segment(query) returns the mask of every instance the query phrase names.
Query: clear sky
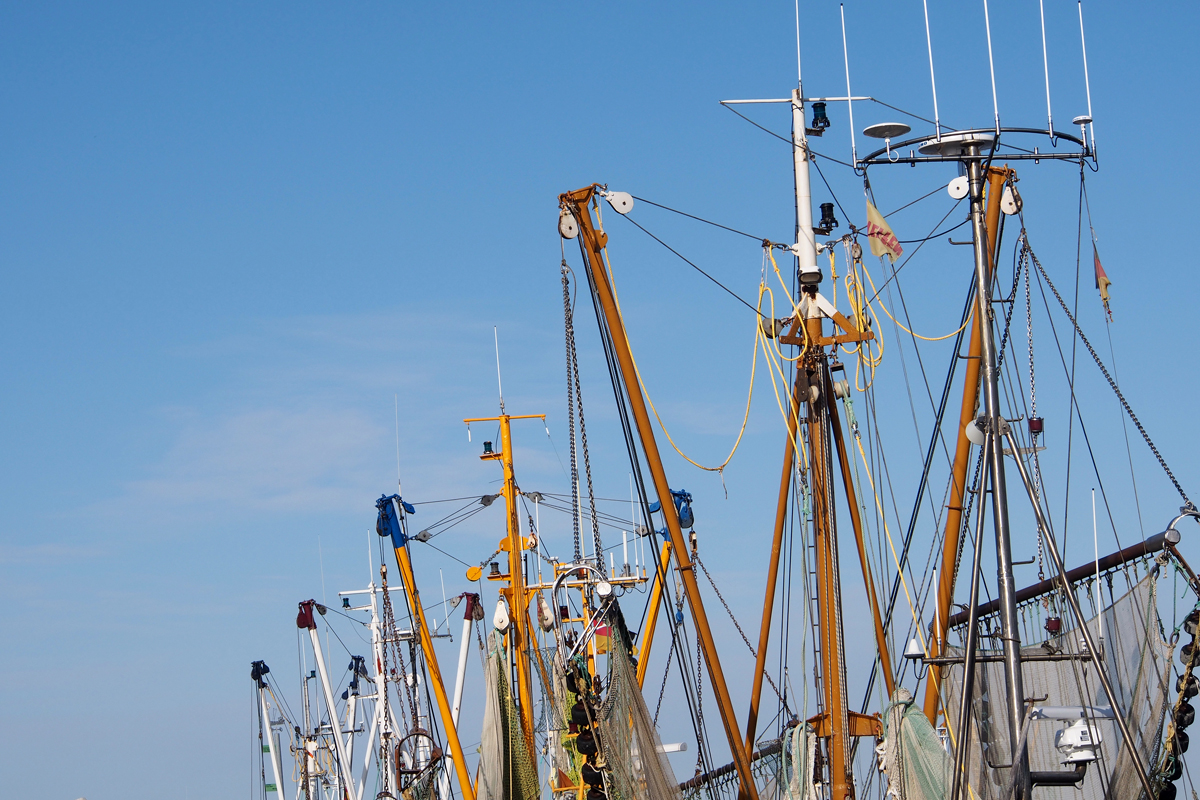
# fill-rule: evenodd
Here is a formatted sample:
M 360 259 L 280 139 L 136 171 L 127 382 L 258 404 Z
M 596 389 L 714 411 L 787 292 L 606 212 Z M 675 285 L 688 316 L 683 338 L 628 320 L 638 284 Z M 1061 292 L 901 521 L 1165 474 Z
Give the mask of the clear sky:
M 508 411 L 549 414 L 550 440 L 536 422 L 517 428 L 522 488 L 567 491 L 557 194 L 596 181 L 780 242 L 792 236 L 790 149 L 717 105 L 722 98 L 785 97 L 796 81 L 793 7 L 788 2 L 721 4 L 165 4 L 44 2 L 0 7 L 0 602 L 0 749 L 6 796 L 91 799 L 226 796 L 252 791 L 250 660 L 264 657 L 295 692 L 294 603 L 364 585 L 374 498 L 396 488 L 396 410 L 404 497 L 422 501 L 495 492 L 496 466 L 478 463 L 460 419 L 496 412 L 493 326 L 498 326 Z M 1114 295 L 1111 354 L 1084 244 L 1080 316 L 1185 488 L 1200 496 L 1192 358 L 1198 347 L 1191 234 L 1197 214 L 1189 136 L 1196 131 L 1196 4 L 1089 2 L 1084 7 L 1100 172 L 1086 175 L 1093 222 Z M 680 445 L 702 463 L 720 463 L 735 438 L 747 394 L 754 320 L 747 310 L 611 212 L 611 253 L 633 344 L 650 392 Z M 760 371 L 747 435 L 723 481 L 668 456 L 671 482 L 694 493 L 701 550 L 737 615 L 755 631 L 783 437 L 770 384 Z M 927 118 L 933 111 L 920 3 L 849 2 L 846 11 L 851 88 Z M 993 124 L 982 5 L 929 0 L 941 121 L 958 128 Z M 991 8 L 999 112 L 1004 125 L 1046 125 L 1038 3 L 1024 0 Z M 1059 286 L 1074 291 L 1079 181 L 1075 166 L 1020 164 L 1031 241 Z M 932 418 L 912 350 L 887 350 L 880 401 L 902 518 Z M 1112 491 L 1114 526 L 1101 529 L 1101 551 L 1140 538 L 1119 416 L 1103 382 L 1082 354 L 1078 369 L 1101 472 Z M 757 243 L 640 205 L 633 216 L 745 298 L 754 299 L 762 262 Z M 970 254 L 940 239 L 928 245 L 900 281 L 915 329 L 937 336 L 956 327 Z M 578 321 L 598 494 L 626 497 L 629 477 L 588 303 Z M 1046 0 L 1053 118 L 1061 130 L 1086 109 L 1076 3 Z M 846 90 L 837 3 L 802 3 L 805 93 L 841 96 Z M 873 169 L 874 194 L 885 213 L 946 183 L 952 167 Z M 1180 502 L 1137 438 L 1131 439 L 1145 534 L 1160 530 Z M 456 557 L 473 564 L 493 551 L 504 521 L 496 509 L 438 540 Z M 1065 452 L 1067 412 L 1055 350 L 1041 357 L 1049 448 Z M 901 240 L 925 237 L 954 203 L 941 193 L 890 219 Z M 841 223 L 865 224 L 861 179 L 825 160 Z M 466 591 L 461 565 L 427 550 L 418 554 L 428 594 Z M 1086 450 L 1077 449 L 1070 505 L 1082 537 L 1093 478 Z M 844 161 L 851 151 L 845 106 L 829 108 L 833 127 L 816 149 Z M 750 664 L 713 597 L 713 616 L 735 675 Z M 859 104 L 854 127 L 899 117 L 925 133 L 931 126 L 873 104 Z M 949 353 L 944 344 L 921 350 L 935 397 Z M 746 113 L 786 137 L 786 107 L 762 106 Z M 567 520 L 546 520 L 547 541 L 568 553 Z M 1034 555 L 1029 525 L 1017 533 L 1016 559 Z M 1046 473 L 1061 516 L 1065 471 Z M 734 702 L 743 715 L 747 690 L 738 679 Z

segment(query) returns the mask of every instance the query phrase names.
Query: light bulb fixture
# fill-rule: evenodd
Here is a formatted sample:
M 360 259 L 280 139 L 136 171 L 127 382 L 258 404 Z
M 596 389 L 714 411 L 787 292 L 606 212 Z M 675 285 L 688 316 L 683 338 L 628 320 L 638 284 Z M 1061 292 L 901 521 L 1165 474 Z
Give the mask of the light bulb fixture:
M 806 133 L 810 135 L 820 137 L 826 128 L 830 127 L 831 123 L 826 112 L 826 102 L 818 101 L 812 104 L 813 117 L 811 127 L 806 129 Z

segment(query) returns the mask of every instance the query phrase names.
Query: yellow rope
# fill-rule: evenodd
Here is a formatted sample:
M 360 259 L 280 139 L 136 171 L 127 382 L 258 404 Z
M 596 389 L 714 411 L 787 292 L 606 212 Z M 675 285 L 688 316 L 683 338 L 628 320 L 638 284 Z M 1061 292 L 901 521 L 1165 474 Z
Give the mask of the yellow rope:
M 756 320 L 756 340 L 753 354 L 750 384 L 744 416 L 737 438 L 726 459 L 717 467 L 706 466 L 694 460 L 681 450 L 674 441 L 662 420 L 650 396 L 633 355 L 632 346 L 626 334 L 626 342 L 641 391 L 664 434 L 674 450 L 687 461 L 701 470 L 721 473 L 730 462 L 739 447 L 748 423 L 754 388 L 758 351 L 757 342 L 762 330 Z M 606 247 L 602 251 L 617 311 L 621 313 L 615 280 Z
M 878 294 L 869 272 L 864 266 L 863 271 L 866 275 L 880 307 L 894 323 L 904 331 L 917 338 L 926 341 L 940 341 L 948 339 L 957 335 L 967 326 L 969 320 L 965 321 L 959 328 L 945 335 L 936 337 L 929 337 L 918 334 L 912 331 L 901 323 L 887 310 Z
M 856 432 L 855 439 L 872 492 L 883 527 L 885 534 L 913 619 L 919 622 L 920 618 L 915 609 L 904 571 L 901 567 L 895 547 L 873 479 L 867 460 L 860 436 Z M 950 723 L 949 714 L 944 714 L 947 730 L 953 745 L 957 746 L 956 735 Z M 921 625 L 917 624 L 915 628 L 920 639 L 923 651 L 929 652 L 927 642 Z M 939 700 L 942 694 L 939 690 Z M 945 706 L 943 701 L 943 711 Z
M 776 381 L 777 374 L 786 390 L 788 382 L 781 362 L 776 360 L 776 356 L 782 359 L 787 359 L 778 351 L 778 343 L 775 339 L 773 345 L 768 345 L 768 339 L 762 331 L 760 326 L 758 334 L 758 344 L 762 349 L 769 366 L 769 371 L 776 400 L 785 424 L 785 429 L 789 427 L 791 398 L 788 393 L 788 408 L 785 408 L 780 396 L 779 387 Z M 799 446 L 799 426 L 796 432 L 789 431 L 794 451 L 799 452 L 803 455 L 804 461 L 802 471 L 808 471 L 808 454 L 806 449 Z M 774 318 L 774 303 L 773 294 L 765 283 L 760 282 L 758 305 L 761 314 L 761 305 L 764 294 L 770 298 L 771 304 L 771 318 Z M 807 350 L 807 337 L 805 347 Z

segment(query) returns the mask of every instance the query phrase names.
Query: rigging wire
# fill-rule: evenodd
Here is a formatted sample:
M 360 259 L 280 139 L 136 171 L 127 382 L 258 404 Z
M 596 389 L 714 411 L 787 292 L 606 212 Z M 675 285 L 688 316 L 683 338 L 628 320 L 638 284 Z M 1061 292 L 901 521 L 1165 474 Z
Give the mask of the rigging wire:
M 759 313 L 753 306 L 719 281 L 645 228 L 629 215 L 623 215 L 623 217 L 671 252 L 734 298 L 751 310 Z
M 719 223 L 714 222 L 698 216 L 634 195 L 634 199 L 640 202 L 710 225 L 760 242 L 763 241 L 764 237 L 753 235 Z
M 1080 340 L 1084 345 L 1116 395 L 1130 419 L 1135 425 L 1169 479 L 1188 507 L 1195 508 L 1188 496 L 1136 415 L 1080 327 L 1040 262 L 1029 247 L 1028 240 L 1023 230 L 1022 235 L 1031 260 L 1049 287 L 1067 316 Z

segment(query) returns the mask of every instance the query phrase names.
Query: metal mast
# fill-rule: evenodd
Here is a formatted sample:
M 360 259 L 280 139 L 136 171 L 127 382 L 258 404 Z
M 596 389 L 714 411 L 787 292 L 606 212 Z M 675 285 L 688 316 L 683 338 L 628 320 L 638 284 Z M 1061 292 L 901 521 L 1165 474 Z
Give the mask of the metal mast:
M 1017 752 L 1017 740 L 1024 717 L 1024 699 L 1020 654 L 1021 647 L 1013 573 L 1003 448 L 997 444 L 988 449 L 990 485 L 997 557 L 997 578 L 1008 706 L 1009 736 L 1013 767 L 1022 775 L 1027 774 L 1026 751 Z M 981 145 L 992 146 L 992 137 L 984 139 L 972 138 L 948 146 L 961 148 L 962 160 L 967 170 L 975 263 L 977 315 L 980 321 L 980 346 L 984 416 L 994 441 L 1004 422 L 1000 413 L 999 378 L 992 320 L 989 244 L 985 219 L 984 194 L 985 177 Z M 1028 786 L 1021 788 L 1021 796 L 1029 797 Z

